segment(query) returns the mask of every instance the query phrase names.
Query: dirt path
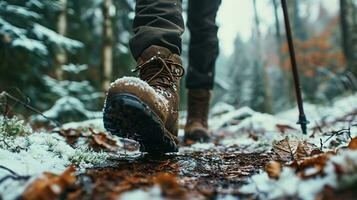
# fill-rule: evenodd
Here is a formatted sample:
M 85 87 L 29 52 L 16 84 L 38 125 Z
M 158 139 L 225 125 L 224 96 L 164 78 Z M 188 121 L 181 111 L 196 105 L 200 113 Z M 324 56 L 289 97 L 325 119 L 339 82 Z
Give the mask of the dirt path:
M 239 195 L 238 189 L 246 180 L 250 176 L 257 172 L 270 160 L 269 155 L 262 153 L 242 153 L 238 147 L 234 148 L 225 148 L 221 146 L 217 146 L 211 150 L 204 152 L 196 151 L 163 156 L 164 157 L 157 158 L 146 155 L 139 155 L 131 157 L 124 157 L 111 160 L 105 164 L 87 170 L 81 177 L 80 192 L 77 193 L 79 199 L 117 199 L 120 194 L 126 191 L 137 189 L 147 189 L 156 184 L 160 187 L 164 197 L 187 199 L 185 198 L 214 199 L 218 196 L 223 196 L 227 194 L 235 195 Z

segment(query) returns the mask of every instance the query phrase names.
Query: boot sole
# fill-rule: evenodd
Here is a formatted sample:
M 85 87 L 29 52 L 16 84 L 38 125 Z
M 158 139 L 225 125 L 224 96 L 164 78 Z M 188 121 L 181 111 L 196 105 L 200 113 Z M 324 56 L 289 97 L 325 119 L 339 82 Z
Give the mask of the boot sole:
M 104 109 L 103 116 L 104 126 L 106 130 L 117 136 L 134 140 L 140 143 L 140 151 L 152 154 L 160 154 L 168 152 L 178 152 L 178 147 L 173 139 L 168 136 L 169 132 L 165 128 L 164 124 L 156 114 L 143 102 L 135 96 L 126 93 L 122 93 L 114 96 L 107 100 Z

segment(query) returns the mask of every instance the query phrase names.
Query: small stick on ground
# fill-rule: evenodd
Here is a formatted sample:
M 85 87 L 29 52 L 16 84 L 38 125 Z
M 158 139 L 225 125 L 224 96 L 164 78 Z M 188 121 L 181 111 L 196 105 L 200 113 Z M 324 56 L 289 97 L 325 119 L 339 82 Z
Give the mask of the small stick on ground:
M 2 169 L 10 173 L 10 175 L 7 175 L 1 178 L 0 179 L 0 184 L 7 180 L 7 179 L 20 180 L 27 180 L 31 177 L 29 176 L 23 176 L 18 174 L 14 171 L 2 165 L 0 165 L 0 169 Z

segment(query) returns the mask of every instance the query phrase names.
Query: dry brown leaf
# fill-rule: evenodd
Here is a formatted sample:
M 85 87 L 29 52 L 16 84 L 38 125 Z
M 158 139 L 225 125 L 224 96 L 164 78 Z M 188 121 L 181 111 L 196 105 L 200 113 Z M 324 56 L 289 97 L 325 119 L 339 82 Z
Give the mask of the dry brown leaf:
M 279 178 L 281 173 L 282 167 L 281 163 L 274 161 L 269 162 L 265 167 L 265 170 L 270 178 L 277 178 L 275 179 Z
M 276 126 L 280 133 L 281 133 L 285 134 L 287 131 L 292 130 L 296 130 L 296 129 L 288 125 L 282 124 L 276 124 Z
M 308 167 L 317 166 L 317 165 L 320 166 L 324 167 L 329 159 L 330 157 L 334 155 L 334 153 L 330 152 L 326 152 L 328 153 L 325 153 L 311 157 L 305 159 L 300 162 L 299 163 L 299 167 L 300 169 L 304 169 Z
M 70 145 L 74 145 L 77 141 L 78 139 L 81 135 L 82 130 L 78 129 L 68 128 L 70 129 L 61 129 L 59 132 L 59 134 L 63 136 Z
M 91 129 L 89 129 L 92 134 L 90 136 L 90 143 L 93 148 L 98 148 L 107 150 L 112 151 L 116 151 L 118 148 L 118 144 L 117 146 L 116 140 L 113 139 L 108 135 L 102 132 L 96 133 Z
M 330 158 L 330 157 L 334 155 L 334 153 L 330 152 L 325 153 L 321 154 L 306 158 L 303 160 L 297 163 L 297 164 L 296 168 L 302 172 L 298 175 L 303 178 L 309 178 L 314 177 L 318 175 L 322 175 L 323 173 L 323 169 L 324 169 L 327 162 Z M 311 169 L 309 174 L 306 174 L 305 168 L 306 169 L 308 168 L 315 168 L 315 171 L 311 171 Z
M 179 197 L 183 197 L 183 196 L 185 193 L 178 183 L 177 179 L 173 174 L 165 173 L 159 173 L 155 181 L 160 187 L 164 195 L 165 196 L 178 198 Z
M 348 148 L 351 150 L 357 150 L 357 136 L 353 138 L 348 145 Z
M 273 151 L 277 156 L 277 160 L 284 162 L 297 161 L 301 160 L 309 156 L 310 156 L 311 153 L 313 149 L 317 149 L 312 144 L 308 143 L 305 141 L 292 140 L 287 137 L 286 138 L 280 141 L 276 142 L 273 143 Z
M 38 178 L 28 186 L 22 195 L 22 199 L 27 200 L 50 200 L 58 198 L 67 188 L 75 183 L 76 179 L 75 175 L 74 177 L 75 168 L 74 166 L 70 166 L 60 175 L 52 174 L 54 173 L 45 172 Z

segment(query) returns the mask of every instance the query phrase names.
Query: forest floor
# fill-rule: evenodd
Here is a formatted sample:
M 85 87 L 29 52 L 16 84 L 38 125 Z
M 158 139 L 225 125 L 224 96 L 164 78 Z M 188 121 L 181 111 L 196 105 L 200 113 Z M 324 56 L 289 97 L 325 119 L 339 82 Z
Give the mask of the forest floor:
M 26 199 L 197 199 L 354 199 L 356 195 L 357 172 L 357 94 L 338 99 L 330 106 L 305 105 L 307 115 L 310 121 L 308 135 L 302 135 L 296 122 L 297 108 L 276 115 L 272 115 L 256 112 L 246 107 L 237 110 L 227 104 L 219 104 L 212 109 L 210 121 L 213 139 L 210 143 L 181 144 L 179 152 L 154 157 L 139 152 L 137 143 L 112 136 L 105 132 L 100 119 L 71 123 L 50 130 L 38 129 L 34 130 L 21 120 L 2 118 L 0 132 L 4 136 L 0 143 L 0 199 L 13 199 L 19 197 Z M 183 113 L 180 122 L 182 129 L 185 119 Z M 183 135 L 181 128 L 179 136 Z

